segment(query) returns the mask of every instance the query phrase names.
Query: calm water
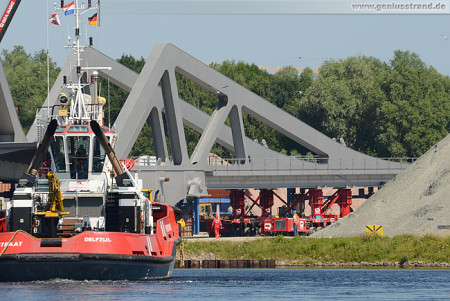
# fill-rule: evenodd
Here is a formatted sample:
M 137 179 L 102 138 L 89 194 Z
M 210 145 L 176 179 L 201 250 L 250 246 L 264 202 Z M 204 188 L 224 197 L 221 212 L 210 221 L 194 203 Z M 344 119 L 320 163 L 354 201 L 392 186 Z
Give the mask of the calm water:
M 340 300 L 450 300 L 450 270 L 405 270 L 321 269 L 206 269 L 201 270 L 175 270 L 173 279 L 158 281 L 79 281 L 57 280 L 41 282 L 17 283 L 0 283 L 0 300 L 15 300 L 19 301 L 32 300 L 198 300 L 202 299 L 227 300 L 274 300 L 284 298 L 290 298 L 285 300 L 323 300 L 327 299 Z

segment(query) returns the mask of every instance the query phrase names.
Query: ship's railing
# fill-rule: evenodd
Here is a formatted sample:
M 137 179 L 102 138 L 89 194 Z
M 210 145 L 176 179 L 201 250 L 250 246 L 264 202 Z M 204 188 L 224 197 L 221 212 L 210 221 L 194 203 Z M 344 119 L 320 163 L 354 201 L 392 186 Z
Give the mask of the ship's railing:
M 65 192 L 74 193 L 84 193 L 88 192 L 95 193 L 104 193 L 107 182 L 107 176 L 104 171 L 101 175 L 97 173 L 88 179 L 71 179 L 64 177 L 64 174 L 68 176 L 71 174 L 68 172 L 62 172 L 56 173 L 60 180 L 61 191 Z M 44 177 L 39 179 L 36 183 L 36 191 L 40 193 L 48 193 L 48 180 Z
M 66 106 L 62 105 L 54 105 L 50 107 L 38 107 L 35 120 L 36 122 L 38 139 L 39 143 L 42 139 L 49 123 L 53 119 L 57 119 L 59 124 L 70 124 L 70 112 Z M 95 120 L 98 122 L 102 121 L 103 112 L 103 108 L 101 104 L 87 104 L 87 118 L 85 121 Z

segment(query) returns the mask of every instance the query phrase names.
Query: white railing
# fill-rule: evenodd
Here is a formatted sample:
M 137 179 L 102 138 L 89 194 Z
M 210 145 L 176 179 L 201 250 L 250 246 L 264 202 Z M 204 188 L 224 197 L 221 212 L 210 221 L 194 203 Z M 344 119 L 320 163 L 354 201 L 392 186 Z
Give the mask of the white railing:
M 355 160 L 354 159 L 348 160 L 331 161 L 327 158 L 309 156 L 278 158 L 250 158 L 246 161 L 242 158 L 221 158 L 212 154 L 206 159 L 211 171 L 228 171 L 232 172 L 241 171 L 258 171 L 256 172 L 271 171 L 286 172 L 303 170 L 332 171 L 340 170 L 355 171 L 359 170 L 370 171 L 382 171 L 386 170 L 395 171 L 400 171 L 406 169 L 409 165 L 418 159 L 415 157 L 367 158 Z M 156 160 L 154 156 L 144 156 L 132 158 L 136 160 L 136 166 L 173 166 L 173 162 L 172 157 L 168 157 L 165 161 Z
M 369 171 L 373 170 L 377 171 L 390 170 L 403 170 L 407 168 L 410 163 L 414 162 L 418 158 L 370 158 L 354 161 L 356 160 L 345 161 L 341 160 L 332 162 L 325 158 L 310 157 L 282 158 L 250 158 L 246 163 L 244 159 L 234 158 L 224 158 L 212 157 L 207 159 L 212 171 L 228 171 L 232 172 L 239 171 L 277 171 L 281 172 L 286 171 L 311 170 L 323 171 L 330 170 L 360 170 Z

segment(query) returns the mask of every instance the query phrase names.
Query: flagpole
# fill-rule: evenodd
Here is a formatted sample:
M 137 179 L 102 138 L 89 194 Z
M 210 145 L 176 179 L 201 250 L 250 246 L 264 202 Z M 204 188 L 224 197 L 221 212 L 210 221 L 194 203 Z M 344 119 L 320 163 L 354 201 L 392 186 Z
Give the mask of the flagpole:
M 47 45 L 47 118 L 49 118 L 50 114 L 49 102 L 49 97 L 50 87 L 49 89 L 50 84 L 49 67 L 49 23 L 47 19 L 46 25 Z M 49 14 L 48 5 L 48 0 L 47 1 L 46 3 L 47 7 L 47 18 Z

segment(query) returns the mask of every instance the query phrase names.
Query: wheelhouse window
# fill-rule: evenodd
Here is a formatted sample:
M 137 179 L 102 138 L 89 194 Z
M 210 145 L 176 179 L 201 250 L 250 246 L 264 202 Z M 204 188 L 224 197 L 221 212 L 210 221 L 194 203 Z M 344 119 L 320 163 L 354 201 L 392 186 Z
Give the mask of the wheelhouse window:
M 66 127 L 67 126 L 58 126 L 56 130 L 55 129 L 55 133 L 61 133 L 65 131 Z
M 96 136 L 95 138 L 94 136 L 93 155 L 93 161 L 92 172 L 102 172 L 105 159 L 105 152 L 99 141 Z
M 69 128 L 68 132 L 72 133 L 75 132 L 88 133 L 89 131 L 89 127 L 85 125 L 73 125 Z
M 69 159 L 71 179 L 87 179 L 88 177 L 90 138 L 87 136 L 68 136 L 67 139 L 67 144 Z
M 65 172 L 66 170 L 66 164 L 64 146 L 64 142 L 63 137 L 59 136 L 55 136 L 55 138 L 53 142 L 52 141 L 51 149 L 55 165 L 56 172 Z

